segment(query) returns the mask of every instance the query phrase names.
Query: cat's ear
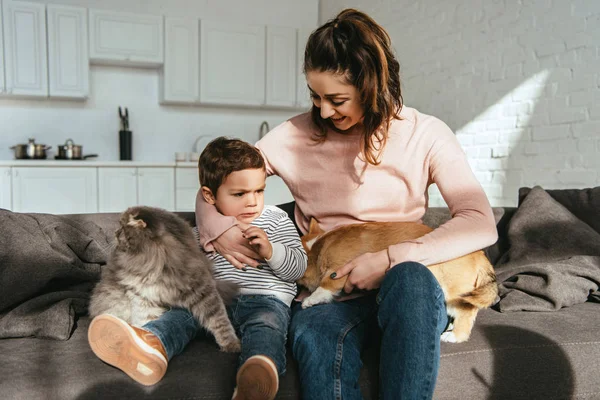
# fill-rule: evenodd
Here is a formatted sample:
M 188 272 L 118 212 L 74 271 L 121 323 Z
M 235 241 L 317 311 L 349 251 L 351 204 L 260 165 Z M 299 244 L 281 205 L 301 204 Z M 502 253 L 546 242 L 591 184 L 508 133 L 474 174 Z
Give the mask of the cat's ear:
M 212 192 L 208 187 L 204 186 L 201 187 L 202 195 L 203 197 L 208 204 L 214 205 L 215 203 L 215 197 Z
M 134 216 L 130 214 L 129 216 L 129 220 L 127 224 L 127 225 L 132 226 L 138 228 L 144 228 L 148 225 L 141 219 L 135 219 L 135 217 Z

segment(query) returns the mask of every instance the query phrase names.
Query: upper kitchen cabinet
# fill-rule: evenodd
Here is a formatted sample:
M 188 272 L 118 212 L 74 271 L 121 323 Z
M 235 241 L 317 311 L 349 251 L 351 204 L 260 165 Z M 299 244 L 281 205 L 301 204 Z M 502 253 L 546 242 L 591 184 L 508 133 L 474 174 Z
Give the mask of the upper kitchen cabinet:
M 49 4 L 47 8 L 48 52 L 49 84 L 49 96 L 54 97 L 75 98 L 84 99 L 88 97 L 89 91 L 89 70 L 88 45 L 87 12 L 85 8 L 59 6 Z
M 6 81 L 6 92 L 11 95 L 20 96 L 29 96 L 48 97 L 48 84 L 46 38 L 45 4 L 4 0 L 3 5 L 5 71 Z
M 3 30 L 2 5 L 0 0 L 0 94 L 6 93 L 5 92 L 5 84 L 4 63 L 4 59 Z
M 265 27 L 261 25 L 252 25 L 207 21 L 201 20 L 200 25 L 200 99 L 202 103 L 215 104 L 253 105 L 265 105 Z
M 294 107 L 296 104 L 296 82 L 297 66 L 296 59 L 297 55 L 296 46 L 297 37 L 295 28 L 268 26 L 266 38 L 266 105 L 273 106 Z
M 162 65 L 164 60 L 163 53 L 164 49 L 163 40 L 163 16 L 158 16 L 89 9 L 89 46 L 91 63 L 120 65 L 156 67 Z
M 296 57 L 297 62 L 296 91 L 296 103 L 297 107 L 309 109 L 312 105 L 312 103 L 307 85 L 306 79 L 303 71 L 304 57 L 304 53 L 307 41 L 312 31 L 306 28 L 302 28 L 297 30 L 297 59 Z
M 161 103 L 195 103 L 199 101 L 199 19 L 165 17 L 165 61 L 159 76 L 159 91 Z

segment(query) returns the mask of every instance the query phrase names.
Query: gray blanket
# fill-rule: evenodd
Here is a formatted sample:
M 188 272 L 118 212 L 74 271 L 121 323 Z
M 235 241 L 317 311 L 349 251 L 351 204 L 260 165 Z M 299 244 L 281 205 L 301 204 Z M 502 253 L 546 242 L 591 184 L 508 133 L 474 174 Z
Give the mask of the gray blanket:
M 600 283 L 600 233 L 574 214 L 538 186 L 527 193 L 509 224 L 508 235 L 510 248 L 495 265 L 500 291 L 500 302 L 495 306 L 501 311 L 515 311 L 519 310 L 538 311 L 550 311 L 587 301 L 592 296 L 597 296 Z M 584 217 L 589 221 L 600 221 L 600 208 L 590 208 Z
M 62 340 L 68 339 L 73 331 L 76 315 L 86 313 L 90 290 L 99 278 L 101 266 L 105 264 L 109 254 L 113 232 L 105 232 L 96 224 L 58 215 L 42 214 L 22 214 L 0 209 L 0 338 L 32 336 Z

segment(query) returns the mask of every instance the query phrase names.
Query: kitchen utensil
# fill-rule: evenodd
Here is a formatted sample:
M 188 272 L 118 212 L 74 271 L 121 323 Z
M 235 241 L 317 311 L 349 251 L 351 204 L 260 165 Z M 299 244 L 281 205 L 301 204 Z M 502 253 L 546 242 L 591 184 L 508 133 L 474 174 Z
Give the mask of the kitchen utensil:
M 121 106 L 119 106 L 118 110 L 119 116 L 121 120 L 122 126 L 122 130 L 124 131 L 128 131 L 129 129 L 129 118 L 128 109 L 126 106 L 124 109 L 124 114 L 121 108 Z
M 83 155 L 82 152 L 82 146 L 74 144 L 73 139 L 67 139 L 64 145 L 58 145 L 58 153 L 55 157 L 55 159 L 64 160 L 80 160 L 98 156 L 97 154 Z
M 10 147 L 10 149 L 14 150 L 15 155 L 15 159 L 46 159 L 47 155 L 45 151 L 51 149 L 51 146 L 47 146 L 42 144 L 36 144 L 34 139 L 29 139 L 28 144 L 20 144 Z

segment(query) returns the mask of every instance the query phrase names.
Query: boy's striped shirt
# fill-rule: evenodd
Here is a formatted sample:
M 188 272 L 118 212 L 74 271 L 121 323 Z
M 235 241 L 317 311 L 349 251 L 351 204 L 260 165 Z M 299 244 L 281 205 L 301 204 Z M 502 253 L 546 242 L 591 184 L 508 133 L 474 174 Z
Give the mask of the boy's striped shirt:
M 297 286 L 295 282 L 304 275 L 307 265 L 307 256 L 303 248 L 296 228 L 286 212 L 275 206 L 265 206 L 262 213 L 251 224 L 264 230 L 273 247 L 273 253 L 271 259 L 261 264 L 262 269 L 250 267 L 245 271 L 236 268 L 217 252 L 204 253 L 214 262 L 214 279 L 235 282 L 240 288 L 240 294 L 247 294 L 274 295 L 289 306 L 297 293 Z M 199 241 L 198 231 L 195 227 L 194 233 Z

